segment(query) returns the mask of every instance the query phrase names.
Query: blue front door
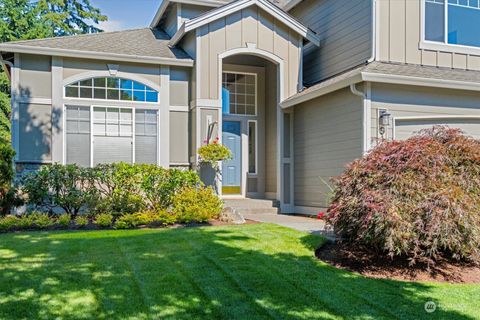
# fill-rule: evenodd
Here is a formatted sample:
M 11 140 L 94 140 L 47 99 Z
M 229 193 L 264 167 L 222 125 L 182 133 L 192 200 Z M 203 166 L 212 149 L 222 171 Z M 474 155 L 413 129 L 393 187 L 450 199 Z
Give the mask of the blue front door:
M 241 142 L 241 122 L 237 121 L 224 121 L 223 124 L 223 135 L 222 133 L 223 144 L 229 148 L 233 154 L 233 158 L 227 161 L 223 161 L 222 172 L 222 194 L 233 194 L 237 195 L 241 194 L 241 161 L 242 157 Z

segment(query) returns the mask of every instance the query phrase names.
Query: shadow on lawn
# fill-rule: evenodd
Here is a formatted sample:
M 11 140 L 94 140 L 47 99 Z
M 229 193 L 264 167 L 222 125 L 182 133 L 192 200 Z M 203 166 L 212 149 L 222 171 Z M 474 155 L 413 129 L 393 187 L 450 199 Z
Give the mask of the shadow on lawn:
M 66 318 L 106 318 L 110 319 L 141 318 L 290 318 L 294 319 L 309 318 L 329 319 L 336 318 L 396 318 L 409 319 L 434 318 L 424 311 L 424 303 L 430 300 L 431 287 L 427 284 L 412 283 L 365 278 L 321 264 L 313 256 L 312 250 L 319 238 L 309 236 L 298 238 L 298 234 L 273 226 L 268 227 L 272 234 L 266 237 L 265 227 L 251 226 L 245 227 L 209 228 L 192 228 L 176 230 L 146 230 L 60 233 L 35 233 L 0 236 L 0 319 L 19 318 L 37 319 Z M 433 317 L 444 319 L 473 319 L 465 315 L 439 308 Z M 285 246 L 277 251 L 276 246 Z

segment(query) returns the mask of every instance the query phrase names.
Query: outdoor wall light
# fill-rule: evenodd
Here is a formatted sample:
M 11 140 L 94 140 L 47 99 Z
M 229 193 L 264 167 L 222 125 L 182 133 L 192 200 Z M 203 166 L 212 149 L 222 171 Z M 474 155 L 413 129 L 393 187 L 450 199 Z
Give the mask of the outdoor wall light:
M 380 110 L 379 111 L 379 128 L 380 134 L 383 136 L 385 134 L 386 130 L 387 127 L 391 125 L 390 124 L 391 115 L 387 110 L 383 109 L 382 109 Z

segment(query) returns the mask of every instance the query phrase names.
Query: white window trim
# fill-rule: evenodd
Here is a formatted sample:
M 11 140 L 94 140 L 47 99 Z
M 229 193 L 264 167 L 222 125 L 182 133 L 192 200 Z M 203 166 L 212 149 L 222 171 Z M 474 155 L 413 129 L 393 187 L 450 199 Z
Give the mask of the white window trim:
M 110 76 L 92 76 L 76 80 L 76 77 L 68 83 L 64 83 L 63 90 L 63 99 L 76 101 L 83 100 L 114 103 L 121 102 L 125 103 L 142 104 L 153 105 L 160 105 L 160 91 L 156 88 L 154 88 L 150 85 L 135 79 L 128 78 L 119 76 L 114 77 Z M 150 90 L 145 89 L 145 95 L 147 91 L 149 92 L 156 92 L 157 96 L 157 102 L 142 101 L 114 99 L 97 99 L 93 98 L 71 97 L 66 96 L 66 88 L 74 83 L 79 82 L 85 80 L 93 79 L 97 78 L 114 78 L 128 80 L 139 83 L 150 89 Z M 92 89 L 92 97 L 95 87 L 93 84 Z M 122 89 L 112 88 L 110 89 L 120 90 Z M 105 90 L 109 89 L 105 86 Z M 79 86 L 80 91 L 81 86 Z
M 255 123 L 255 172 L 249 172 L 250 170 L 250 163 L 248 163 L 247 174 L 250 177 L 254 177 L 258 176 L 258 121 L 256 120 L 248 120 L 247 123 L 248 135 L 248 139 L 250 139 L 250 123 Z M 250 160 L 249 155 L 248 156 L 248 160 Z M 250 151 L 248 147 L 248 152 Z
M 465 45 L 451 44 L 448 43 L 448 23 L 447 25 L 448 17 L 448 0 L 445 0 L 446 6 L 445 4 L 444 29 L 444 42 L 437 42 L 425 40 L 425 12 L 426 0 L 422 0 L 421 7 L 421 37 L 419 45 L 419 49 L 426 50 L 438 51 L 451 53 L 455 53 L 476 55 L 480 55 L 480 47 L 468 46 Z
M 435 120 L 453 120 L 460 119 L 458 120 L 480 119 L 480 115 L 429 115 L 427 116 L 405 116 L 393 117 L 392 121 L 393 125 L 393 135 L 392 139 L 396 140 L 396 135 L 397 121 L 408 121 Z
M 132 110 L 132 163 L 135 164 L 136 163 L 135 154 L 135 123 L 136 109 L 151 110 L 156 111 L 157 115 L 157 162 L 156 164 L 160 166 L 160 121 L 160 115 L 158 107 L 149 107 L 145 106 L 141 107 L 137 106 L 119 106 L 115 105 L 95 104 L 76 104 L 74 102 L 70 103 L 63 104 L 63 113 L 66 114 L 67 107 L 90 107 L 90 167 L 94 168 L 94 131 L 93 127 L 94 123 L 93 111 L 95 107 L 103 108 L 107 108 L 124 109 Z M 64 126 L 63 135 L 63 164 L 66 165 L 67 163 L 67 156 L 66 152 L 67 148 L 67 135 L 66 124 L 68 118 L 64 117 L 63 122 Z
M 250 72 L 230 71 L 223 71 L 221 75 L 222 75 L 221 88 L 223 88 L 223 76 L 225 73 L 232 74 L 249 75 L 254 76 L 255 80 L 255 85 L 254 83 L 255 91 L 255 113 L 253 114 L 247 114 L 229 113 L 226 115 L 231 116 L 250 117 L 254 117 L 258 116 L 258 74 L 256 73 Z M 223 109 L 222 112 L 223 114 Z

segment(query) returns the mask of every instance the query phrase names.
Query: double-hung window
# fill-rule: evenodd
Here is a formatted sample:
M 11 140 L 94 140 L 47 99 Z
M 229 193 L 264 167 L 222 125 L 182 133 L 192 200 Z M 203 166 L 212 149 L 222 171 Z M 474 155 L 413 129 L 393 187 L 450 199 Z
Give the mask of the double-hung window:
M 480 48 L 480 0 L 424 0 L 425 4 L 424 11 L 424 41 L 439 44 Z

